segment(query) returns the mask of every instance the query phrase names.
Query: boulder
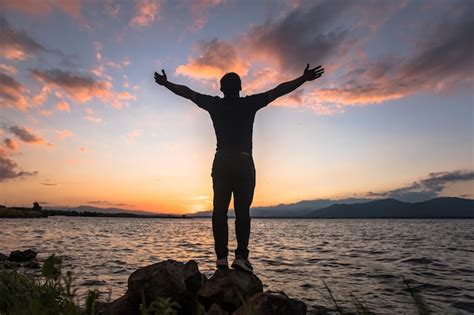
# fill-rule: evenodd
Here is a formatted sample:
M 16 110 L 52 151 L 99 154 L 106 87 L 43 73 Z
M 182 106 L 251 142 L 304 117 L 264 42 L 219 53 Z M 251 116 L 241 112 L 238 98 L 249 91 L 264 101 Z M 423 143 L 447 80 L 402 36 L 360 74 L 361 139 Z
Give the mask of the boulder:
M 263 291 L 263 285 L 259 278 L 254 274 L 239 270 L 227 269 L 218 269 L 214 274 L 203 286 L 197 294 L 207 310 L 212 304 L 217 304 L 224 310 L 231 312 L 235 311 L 243 302 L 256 293 Z
M 167 260 L 137 270 L 131 274 L 128 280 L 128 289 L 125 295 L 109 304 L 100 307 L 106 314 L 110 308 L 112 314 L 140 314 L 140 306 L 144 299 L 147 305 L 160 297 L 164 298 L 168 298 L 180 304 L 180 308 L 178 312 L 182 314 L 191 314 L 197 306 L 196 301 L 197 293 L 205 281 L 205 277 L 200 273 L 196 262 L 193 259 L 186 263 L 183 263 L 172 260 Z
M 221 308 L 218 304 L 212 304 L 208 311 L 204 314 L 209 315 L 229 315 L 229 313 Z
M 0 262 L 2 262 L 8 260 L 8 256 L 4 255 L 5 254 L 0 253 Z
M 305 315 L 307 310 L 306 304 L 303 302 L 296 299 L 289 298 L 283 291 L 274 292 L 270 291 L 267 291 L 263 293 L 257 293 L 247 300 L 245 304 L 239 307 L 233 315 L 257 314 L 262 315 L 271 315 L 275 314 L 284 315 Z
M 29 249 L 28 250 L 22 251 L 16 250 L 11 252 L 9 257 L 8 260 L 14 262 L 21 262 L 33 260 L 37 256 L 37 252 Z

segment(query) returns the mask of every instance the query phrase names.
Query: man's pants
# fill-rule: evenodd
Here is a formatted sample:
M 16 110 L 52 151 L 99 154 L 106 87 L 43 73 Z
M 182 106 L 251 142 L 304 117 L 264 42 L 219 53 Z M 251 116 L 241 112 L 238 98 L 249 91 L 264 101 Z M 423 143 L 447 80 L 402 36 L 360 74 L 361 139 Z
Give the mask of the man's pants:
M 249 209 L 253 199 L 255 184 L 255 169 L 252 156 L 241 152 L 229 153 L 220 151 L 216 153 L 212 168 L 212 172 L 214 196 L 213 203 L 214 206 L 212 220 L 213 232 L 215 244 L 215 251 L 218 259 L 228 257 L 228 231 L 227 214 L 232 193 L 234 197 L 234 206 L 236 218 L 235 223 L 235 228 L 238 247 L 235 251 L 236 257 L 248 258 L 249 253 L 248 247 L 250 232 L 250 218 Z

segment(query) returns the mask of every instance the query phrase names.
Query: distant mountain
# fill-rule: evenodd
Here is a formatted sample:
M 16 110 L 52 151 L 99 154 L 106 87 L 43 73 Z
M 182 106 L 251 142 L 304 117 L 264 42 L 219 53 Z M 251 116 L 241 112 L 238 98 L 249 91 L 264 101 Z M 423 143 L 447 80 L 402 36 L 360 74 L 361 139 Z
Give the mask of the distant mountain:
M 373 199 L 361 198 L 348 198 L 346 199 L 341 199 L 335 200 L 327 199 L 305 200 L 294 203 L 286 204 L 280 204 L 275 206 L 259 207 L 255 207 L 250 210 L 252 217 L 307 217 L 309 213 L 315 210 L 324 208 L 337 203 L 342 204 L 352 204 L 370 201 Z M 188 216 L 201 217 L 208 217 L 212 216 L 212 210 L 196 212 L 198 213 L 187 214 Z M 234 217 L 235 215 L 233 210 L 229 210 L 229 217 Z
M 134 210 L 119 208 L 110 207 L 108 208 L 103 208 L 85 205 L 79 205 L 81 206 L 71 207 L 47 207 L 47 209 L 58 210 L 68 211 L 87 212 L 94 212 L 112 214 L 116 214 L 123 213 L 127 214 L 148 215 L 164 215 L 159 213 L 154 212 L 150 212 L 142 210 Z
M 394 199 L 385 199 L 353 204 L 334 204 L 328 207 L 310 212 L 307 216 L 313 218 L 474 218 L 474 200 L 452 197 L 441 197 L 432 199 L 427 201 L 411 203 L 399 201 Z

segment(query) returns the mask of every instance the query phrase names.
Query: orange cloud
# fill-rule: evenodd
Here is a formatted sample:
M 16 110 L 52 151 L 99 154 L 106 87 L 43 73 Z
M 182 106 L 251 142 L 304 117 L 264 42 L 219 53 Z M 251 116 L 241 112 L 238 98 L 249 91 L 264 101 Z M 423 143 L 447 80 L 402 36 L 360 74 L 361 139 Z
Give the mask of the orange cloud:
M 193 26 L 192 30 L 198 30 L 202 29 L 208 20 L 208 12 L 210 8 L 216 7 L 220 5 L 225 1 L 222 0 L 195 0 L 187 3 L 191 4 L 190 5 L 192 18 L 193 18 Z
M 81 0 L 40 0 L 42 1 L 34 0 L 0 0 L 0 8 L 4 10 L 9 9 L 17 10 L 34 16 L 43 15 L 49 15 L 57 8 L 71 16 L 77 18 L 81 18 Z
M 59 138 L 61 139 L 65 139 L 65 138 L 73 136 L 73 133 L 69 130 L 63 130 L 55 132 L 57 133 Z
M 61 101 L 56 104 L 56 108 L 58 111 L 69 112 L 70 112 L 70 106 L 67 102 L 63 101 Z
M 4 17 L 0 17 L 0 56 L 6 59 L 19 60 L 24 60 L 35 54 L 48 51 L 45 47 L 40 44 L 23 31 L 16 30 L 12 28 Z
M 136 0 L 136 14 L 130 22 L 131 26 L 138 28 L 149 26 L 154 23 L 157 18 L 161 6 L 159 2 L 155 0 Z
M 214 39 L 210 41 L 203 41 L 198 43 L 198 48 L 200 55 L 198 58 L 189 57 L 187 64 L 178 66 L 175 73 L 198 79 L 220 79 L 226 72 L 236 72 L 241 76 L 245 76 L 249 70 L 249 65 L 238 57 L 237 53 L 233 45 L 224 41 Z
M 8 138 L 6 138 L 5 140 L 4 138 L 4 143 L 7 148 L 13 151 L 16 151 L 18 147 L 17 143 L 12 139 Z
M 10 65 L 2 64 L 0 64 L 0 71 L 6 74 L 11 75 L 15 74 L 17 71 L 18 70 L 14 67 Z
M 131 143 L 135 141 L 137 138 L 143 134 L 143 131 L 139 129 L 135 129 L 137 130 L 133 130 L 126 134 L 125 137 L 127 140 L 127 142 Z
M 47 144 L 47 142 L 42 138 L 32 133 L 31 129 L 28 129 L 24 127 L 16 126 L 11 126 L 8 130 L 21 140 L 26 143 L 33 144 Z
M 12 77 L 12 76 L 0 72 L 0 106 L 7 107 L 15 107 L 23 111 L 25 110 L 28 104 L 26 97 L 24 95 L 28 93 L 26 87 Z
M 0 182 L 12 179 L 20 178 L 28 176 L 32 176 L 38 174 L 38 172 L 37 171 L 33 172 L 29 172 L 19 169 L 18 164 L 7 156 L 7 153 L 2 149 L 0 149 Z
M 62 89 L 74 100 L 79 103 L 83 103 L 89 101 L 94 97 L 103 100 L 105 100 L 112 95 L 111 88 L 111 83 L 107 81 L 101 81 L 89 76 L 67 71 L 65 71 L 58 69 L 46 70 L 32 69 L 31 72 L 33 77 L 47 85 Z

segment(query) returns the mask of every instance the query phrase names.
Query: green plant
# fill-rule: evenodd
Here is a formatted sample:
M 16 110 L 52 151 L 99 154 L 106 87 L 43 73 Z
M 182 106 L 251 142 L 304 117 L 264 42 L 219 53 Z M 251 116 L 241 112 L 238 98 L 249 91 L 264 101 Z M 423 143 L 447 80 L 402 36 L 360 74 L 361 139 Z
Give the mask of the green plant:
M 25 314 L 40 315 L 58 314 L 73 315 L 79 314 L 92 315 L 97 313 L 97 299 L 98 295 L 97 291 L 90 291 L 86 299 L 86 309 L 79 308 L 79 303 L 74 301 L 76 289 L 73 288 L 73 278 L 71 272 L 67 272 L 65 277 L 62 277 L 62 261 L 61 257 L 53 255 L 46 259 L 43 265 L 40 278 L 35 278 L 20 273 L 16 270 L 0 270 L 0 314 L 4 314 L 21 315 Z

